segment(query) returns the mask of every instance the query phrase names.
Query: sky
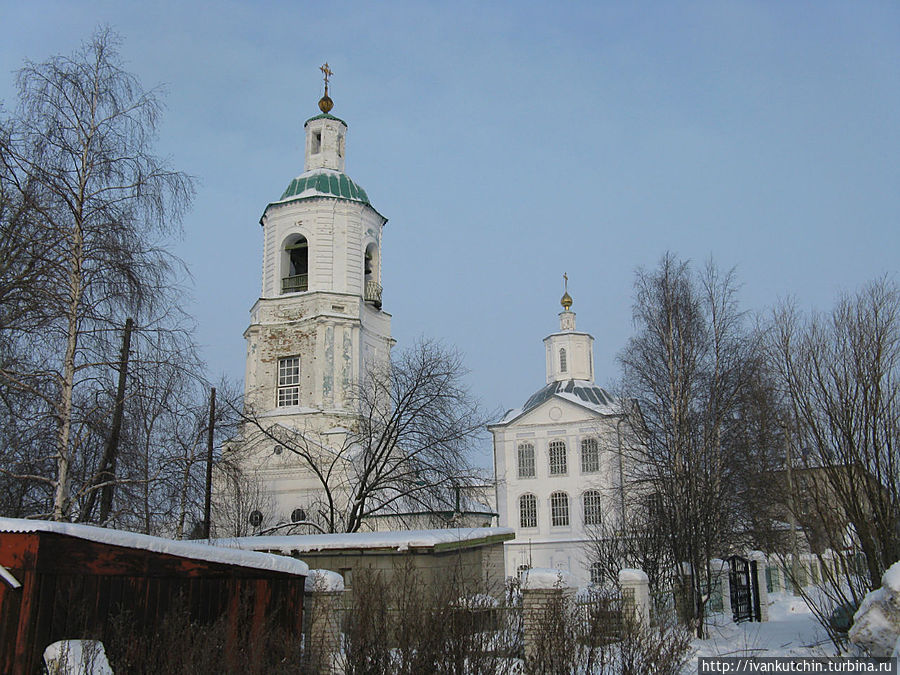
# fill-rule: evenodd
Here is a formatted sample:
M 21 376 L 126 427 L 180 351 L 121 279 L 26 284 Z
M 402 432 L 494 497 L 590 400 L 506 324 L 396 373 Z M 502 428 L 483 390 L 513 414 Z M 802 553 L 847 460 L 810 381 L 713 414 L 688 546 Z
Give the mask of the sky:
M 25 62 L 73 52 L 101 24 L 120 34 L 122 59 L 146 88 L 164 85 L 166 109 L 156 148 L 173 166 L 197 177 L 198 192 L 173 248 L 191 272 L 189 306 L 210 372 L 242 379 L 249 310 L 261 290 L 261 213 L 303 169 L 303 121 L 318 113 L 322 62 L 331 64 L 333 113 L 348 123 L 346 172 L 367 191 L 374 207 L 388 218 L 382 245 L 383 299 L 400 349 L 422 336 L 439 339 L 464 354 L 470 389 L 490 411 L 518 407 L 545 382 L 542 338 L 557 329 L 565 272 L 580 329 L 594 334 L 596 380 L 611 387 L 620 375 L 616 358 L 632 333 L 632 288 L 637 268 L 652 268 L 667 250 L 701 265 L 711 257 L 722 269 L 736 268 L 742 308 L 757 314 L 790 296 L 803 308 L 828 310 L 838 295 L 884 274 L 896 280 L 900 247 L 900 2 L 727 2 L 330 2 L 61 2 L 0 0 L 0 100 L 8 110 L 16 106 L 15 72 Z

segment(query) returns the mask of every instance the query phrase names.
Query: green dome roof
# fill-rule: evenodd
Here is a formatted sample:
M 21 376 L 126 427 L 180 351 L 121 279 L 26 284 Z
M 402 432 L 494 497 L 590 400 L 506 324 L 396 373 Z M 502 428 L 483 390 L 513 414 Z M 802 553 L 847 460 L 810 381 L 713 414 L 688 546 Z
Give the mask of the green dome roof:
M 369 199 L 364 189 L 357 184 L 344 173 L 327 169 L 316 169 L 304 173 L 292 180 L 279 201 L 320 197 L 332 197 L 355 201 L 371 206 Z

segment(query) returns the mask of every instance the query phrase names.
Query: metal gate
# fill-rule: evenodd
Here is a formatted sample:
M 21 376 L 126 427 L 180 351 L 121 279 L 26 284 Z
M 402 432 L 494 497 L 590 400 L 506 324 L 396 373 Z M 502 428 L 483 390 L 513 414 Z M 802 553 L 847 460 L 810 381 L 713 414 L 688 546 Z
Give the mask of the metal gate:
M 745 558 L 736 555 L 728 558 L 729 571 L 730 595 L 734 622 L 739 622 L 748 620 L 760 621 L 760 610 L 757 568 L 757 561 L 750 561 Z

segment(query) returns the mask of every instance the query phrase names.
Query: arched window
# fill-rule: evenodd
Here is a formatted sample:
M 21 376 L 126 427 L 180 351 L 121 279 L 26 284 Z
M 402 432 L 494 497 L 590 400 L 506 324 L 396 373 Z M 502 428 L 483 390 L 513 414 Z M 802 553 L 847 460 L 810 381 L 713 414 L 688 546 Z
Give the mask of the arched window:
M 599 525 L 601 522 L 601 495 L 599 491 L 593 490 L 588 490 L 583 495 L 583 517 L 585 525 Z
M 556 527 L 564 527 L 569 526 L 569 500 L 568 495 L 564 492 L 556 492 L 550 495 L 551 519 L 551 526 Z
M 291 516 L 291 523 L 297 523 L 306 520 L 306 513 L 304 509 L 300 508 L 297 508 L 292 511 Z
M 565 348 L 561 348 L 559 351 L 560 372 L 564 373 L 567 372 L 567 357 Z
M 378 246 L 374 243 L 370 243 L 366 248 L 364 255 L 364 299 L 379 308 L 381 307 L 381 301 L 382 287 L 378 282 L 379 276 L 378 272 L 379 258 Z
M 537 528 L 537 502 L 536 497 L 532 494 L 524 494 L 519 499 L 520 528 Z
M 249 515 L 249 521 L 250 525 L 254 527 L 258 527 L 262 524 L 263 518 L 263 514 L 258 510 L 253 510 Z
M 518 478 L 529 478 L 535 476 L 535 457 L 533 444 L 529 443 L 520 443 L 518 446 Z
M 308 242 L 305 237 L 300 236 L 284 246 L 287 257 L 285 273 L 282 279 L 282 293 L 288 293 L 299 292 L 308 290 L 309 252 Z
M 550 475 L 562 475 L 567 473 L 567 468 L 566 447 L 564 442 L 560 440 L 556 440 L 549 443 L 549 463 Z
M 581 453 L 582 473 L 598 472 L 600 468 L 599 455 L 599 444 L 596 438 L 586 438 L 581 441 Z

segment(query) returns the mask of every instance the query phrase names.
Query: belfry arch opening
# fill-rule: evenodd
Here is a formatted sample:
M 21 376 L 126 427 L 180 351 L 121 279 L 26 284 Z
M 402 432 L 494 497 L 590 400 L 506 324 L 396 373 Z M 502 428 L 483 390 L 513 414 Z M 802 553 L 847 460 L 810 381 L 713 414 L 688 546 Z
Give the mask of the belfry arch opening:
M 364 298 L 366 302 L 371 302 L 375 307 L 380 308 L 382 304 L 381 298 L 382 288 L 379 282 L 380 277 L 379 272 L 379 252 L 377 244 L 373 242 L 366 247 L 364 255 Z
M 289 238 L 286 242 L 284 248 L 282 271 L 282 293 L 302 292 L 308 290 L 309 254 L 309 247 L 307 239 L 301 235 L 296 235 Z

